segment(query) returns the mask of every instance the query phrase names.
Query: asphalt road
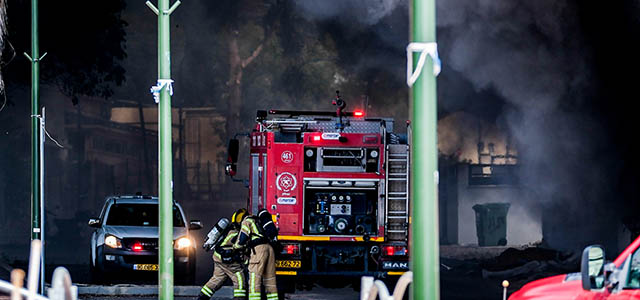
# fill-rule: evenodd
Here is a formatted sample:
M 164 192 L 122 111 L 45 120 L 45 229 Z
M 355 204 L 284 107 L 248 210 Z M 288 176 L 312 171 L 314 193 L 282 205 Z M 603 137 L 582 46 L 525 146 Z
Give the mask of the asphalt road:
M 157 286 L 149 285 L 124 285 L 103 286 L 93 285 L 78 285 L 79 299 L 104 300 L 153 299 L 157 299 Z M 328 288 L 319 286 L 315 286 L 310 290 L 298 290 L 294 293 L 285 295 L 286 299 L 320 300 L 320 299 L 343 300 L 359 299 L 359 292 L 350 287 L 340 288 Z M 196 286 L 175 287 L 174 294 L 176 300 L 196 299 L 200 288 Z M 214 300 L 232 298 L 232 290 L 231 286 L 224 286 L 221 290 L 217 291 L 212 298 Z
M 290 294 L 286 295 L 286 299 L 315 300 L 327 299 L 334 300 L 355 300 L 359 299 L 359 293 L 350 288 L 334 289 L 317 288 L 311 291 L 299 291 L 294 294 Z M 144 296 L 139 297 L 131 296 L 116 296 L 108 297 L 100 296 L 80 295 L 78 298 L 82 300 L 146 300 L 157 299 L 156 295 L 152 297 Z M 232 298 L 228 296 L 223 296 L 219 297 L 215 295 L 210 299 L 215 300 L 227 300 Z M 175 300 L 194 300 L 198 297 L 191 296 L 189 297 L 174 297 Z

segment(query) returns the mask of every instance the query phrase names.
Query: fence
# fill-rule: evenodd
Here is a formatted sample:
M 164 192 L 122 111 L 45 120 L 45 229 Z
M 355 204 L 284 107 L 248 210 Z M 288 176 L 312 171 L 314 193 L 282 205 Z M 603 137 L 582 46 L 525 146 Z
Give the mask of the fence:
M 404 273 L 398 280 L 396 286 L 392 295 L 390 295 L 388 289 L 384 283 L 380 280 L 374 280 L 374 278 L 369 276 L 365 276 L 361 278 L 361 287 L 360 300 L 375 300 L 377 297 L 381 300 L 402 300 L 408 286 L 413 280 L 413 273 L 410 271 Z
M 63 267 L 56 268 L 53 274 L 51 286 L 48 290 L 48 298 L 37 293 L 37 288 L 40 277 L 40 270 L 42 245 L 40 240 L 33 240 L 31 244 L 31 248 L 28 271 L 27 285 L 27 289 L 23 288 L 24 279 L 25 275 L 24 271 L 17 269 L 12 270 L 11 275 L 11 283 L 0 279 L 0 290 L 11 294 L 11 300 L 18 300 L 25 296 L 29 300 L 77 300 L 77 287 L 72 284 L 68 270 Z

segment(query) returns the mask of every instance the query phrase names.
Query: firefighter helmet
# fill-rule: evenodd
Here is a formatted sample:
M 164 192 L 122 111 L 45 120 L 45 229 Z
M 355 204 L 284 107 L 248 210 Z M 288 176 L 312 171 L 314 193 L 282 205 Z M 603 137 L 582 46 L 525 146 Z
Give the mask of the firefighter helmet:
M 237 224 L 241 223 L 244 218 L 247 214 L 247 210 L 245 208 L 241 208 L 234 212 L 234 213 L 232 217 L 232 222 Z

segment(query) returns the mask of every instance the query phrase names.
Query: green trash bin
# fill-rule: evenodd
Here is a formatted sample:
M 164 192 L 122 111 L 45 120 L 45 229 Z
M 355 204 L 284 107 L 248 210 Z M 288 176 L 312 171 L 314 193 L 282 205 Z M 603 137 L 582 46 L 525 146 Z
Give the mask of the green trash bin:
M 506 235 L 506 230 L 507 226 L 506 219 L 510 203 L 487 203 L 485 204 L 477 204 L 472 207 L 474 209 L 476 217 L 476 225 L 478 241 L 479 246 L 503 246 L 507 244 Z

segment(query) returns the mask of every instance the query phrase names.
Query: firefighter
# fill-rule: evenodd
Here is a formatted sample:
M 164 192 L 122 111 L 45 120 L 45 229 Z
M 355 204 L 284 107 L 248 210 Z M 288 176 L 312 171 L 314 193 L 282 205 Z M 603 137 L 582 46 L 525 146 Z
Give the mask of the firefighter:
M 251 215 L 245 214 L 241 220 L 241 228 L 237 239 L 234 245 L 234 249 L 243 249 L 250 253 L 249 256 L 248 269 L 249 275 L 248 279 L 249 295 L 249 300 L 261 300 L 261 285 L 265 289 L 267 300 L 278 300 L 278 293 L 276 283 L 275 253 L 267 238 L 262 234 L 256 217 Z
M 232 218 L 231 227 L 224 239 L 214 249 L 213 259 L 214 261 L 214 274 L 202 288 L 197 300 L 209 300 L 216 291 L 222 287 L 227 277 L 231 279 L 234 289 L 234 300 L 246 299 L 246 294 L 244 272 L 244 258 L 240 255 L 238 251 L 234 250 L 233 246 L 237 239 L 238 233 L 239 223 L 246 211 L 239 210 L 233 214 Z

